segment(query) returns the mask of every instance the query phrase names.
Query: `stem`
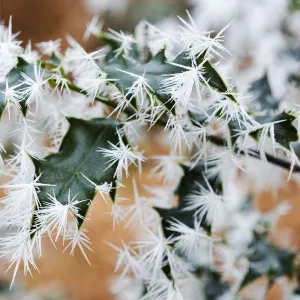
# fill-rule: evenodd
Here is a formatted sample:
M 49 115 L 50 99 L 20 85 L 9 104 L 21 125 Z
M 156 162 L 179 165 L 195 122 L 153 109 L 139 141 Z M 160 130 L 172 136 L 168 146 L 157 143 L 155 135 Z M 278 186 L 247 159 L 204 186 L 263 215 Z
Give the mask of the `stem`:
M 117 107 L 117 103 L 113 101 L 107 99 L 103 97 L 95 97 L 95 100 L 100 102 L 110 107 L 115 108 Z M 69 82 L 68 85 L 69 89 L 78 93 L 80 93 L 87 96 L 87 92 L 83 90 L 79 87 Z M 123 112 L 127 114 L 130 117 L 134 116 L 136 113 L 136 111 L 133 111 L 135 110 L 128 107 L 126 108 L 125 108 Z M 157 120 L 157 122 L 156 123 L 162 126 L 165 126 L 166 124 L 165 122 L 161 120 Z
M 116 104 L 112 101 L 105 98 L 100 97 L 96 97 L 95 100 L 105 104 L 108 106 L 115 108 L 116 108 Z M 87 96 L 88 95 L 86 91 L 81 89 L 81 88 L 69 82 L 68 85 L 69 89 L 78 93 L 80 93 Z
M 290 168 L 291 164 L 289 162 L 279 158 L 277 158 L 267 153 L 265 153 L 265 154 L 267 161 L 271 163 L 281 167 L 285 169 L 290 170 Z M 293 171 L 295 173 L 299 173 L 300 171 L 300 166 L 294 166 Z M 258 153 L 257 150 L 256 152 Z M 261 157 L 260 158 L 261 160 Z
M 267 161 L 268 162 L 285 169 L 289 171 L 291 166 L 290 162 L 283 160 L 284 159 L 277 158 L 270 154 L 266 153 L 264 155 Z M 238 153 L 245 156 L 248 155 L 254 158 L 262 160 L 262 156 L 259 151 L 252 149 L 247 149 L 247 151 L 242 150 L 238 148 L 235 148 L 235 153 Z M 218 146 L 224 147 L 228 146 L 226 140 L 218 136 L 210 135 L 206 137 L 213 143 Z M 293 171 L 295 173 L 300 173 L 300 166 L 294 166 Z
M 117 103 L 116 103 L 113 101 L 107 99 L 103 97 L 95 97 L 95 100 L 104 104 L 110 107 L 115 108 L 117 107 Z M 69 82 L 68 85 L 69 89 L 78 93 L 80 93 L 87 96 L 88 95 L 86 91 L 83 90 L 79 87 Z M 131 116 L 135 114 L 135 111 L 129 108 L 125 108 L 123 112 L 124 112 L 128 115 Z
M 279 158 L 277 158 L 270 154 L 266 153 L 264 155 L 267 161 L 272 164 L 280 167 L 284 169 L 289 170 L 291 165 L 289 162 Z M 245 156 L 248 155 L 256 159 L 263 160 L 262 156 L 259 151 L 252 149 L 247 149 L 247 151 L 242 150 L 238 148 L 235 148 L 234 152 Z M 214 144 L 221 147 L 228 147 L 226 140 L 218 136 L 212 135 L 207 135 L 208 140 Z M 102 97 L 96 97 L 95 100 L 100 102 L 110 107 L 115 108 L 118 106 L 115 102 Z M 70 90 L 86 95 L 87 95 L 87 92 L 76 86 L 71 83 L 68 83 Z M 127 115 L 132 116 L 135 114 L 135 111 L 127 107 L 124 111 Z M 300 166 L 294 166 L 293 170 L 292 172 L 296 173 L 300 173 Z M 158 120 L 157 124 L 162 125 L 160 126 L 164 126 L 167 124 L 162 120 Z

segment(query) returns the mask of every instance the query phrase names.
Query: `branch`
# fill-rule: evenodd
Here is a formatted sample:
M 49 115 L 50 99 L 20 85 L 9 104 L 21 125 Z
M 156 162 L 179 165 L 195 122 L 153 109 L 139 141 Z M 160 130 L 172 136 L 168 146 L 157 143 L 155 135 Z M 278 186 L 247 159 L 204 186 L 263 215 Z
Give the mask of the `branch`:
M 273 155 L 264 152 L 264 156 L 268 162 L 285 169 L 290 171 L 291 167 L 291 163 L 282 159 L 274 157 Z M 249 155 L 250 156 L 257 159 L 264 160 L 264 159 L 259 151 L 252 149 L 242 150 L 238 148 L 234 148 L 234 152 L 245 156 Z M 218 146 L 224 147 L 228 147 L 226 140 L 218 136 L 212 135 L 208 135 L 207 137 L 209 141 L 213 143 Z M 294 166 L 293 168 L 293 172 L 296 173 L 300 173 L 300 166 Z
M 106 98 L 102 97 L 95 97 L 94 101 L 95 100 L 104 104 L 112 108 L 117 108 L 117 103 Z M 88 96 L 87 92 L 81 88 L 69 82 L 68 85 L 69 89 L 78 93 Z M 128 107 L 127 107 L 122 111 L 125 113 L 130 117 L 136 116 L 137 111 L 135 109 L 133 105 L 130 105 L 134 108 L 132 109 Z M 165 126 L 166 124 L 165 122 L 159 119 L 156 123 L 162 126 Z
M 252 149 L 242 150 L 238 148 L 234 148 L 234 152 L 242 155 L 247 156 L 247 155 L 256 159 L 264 160 L 266 158 L 267 162 L 282 168 L 290 171 L 291 163 L 282 159 L 274 157 L 272 154 L 265 153 L 263 159 L 260 152 L 256 150 Z M 213 135 L 208 135 L 207 137 L 209 141 L 210 141 L 216 145 L 222 147 L 228 147 L 226 140 L 221 137 Z M 107 99 L 102 97 L 96 97 L 95 100 L 100 102 L 110 107 L 114 108 L 118 107 L 117 106 L 116 102 Z M 87 95 L 87 92 L 76 86 L 71 83 L 68 83 L 70 90 L 86 95 Z M 123 112 L 130 116 L 135 115 L 135 111 L 130 108 L 126 108 Z M 300 166 L 294 166 L 292 172 L 296 173 L 300 173 Z M 162 126 L 167 125 L 161 120 L 157 123 Z

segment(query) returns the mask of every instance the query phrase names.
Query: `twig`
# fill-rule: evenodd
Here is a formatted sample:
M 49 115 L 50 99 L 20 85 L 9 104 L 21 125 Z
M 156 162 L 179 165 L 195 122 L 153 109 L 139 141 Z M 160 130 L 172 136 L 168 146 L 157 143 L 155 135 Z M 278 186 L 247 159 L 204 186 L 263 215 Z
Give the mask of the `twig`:
M 291 163 L 282 159 L 274 157 L 274 156 L 265 152 L 264 158 L 270 163 L 277 166 L 290 171 Z M 252 149 L 242 150 L 238 148 L 234 148 L 234 152 L 245 156 L 249 156 L 253 158 L 263 160 L 261 153 L 259 151 Z M 207 137 L 209 141 L 210 141 L 216 145 L 222 147 L 228 147 L 226 140 L 221 137 L 213 135 L 208 135 Z M 95 100 L 100 102 L 110 107 L 115 108 L 117 107 L 117 104 L 113 101 L 100 97 L 96 97 Z M 71 90 L 82 94 L 87 95 L 86 91 L 85 91 L 78 87 L 70 83 L 68 85 Z M 136 113 L 131 109 L 127 107 L 124 111 L 128 116 L 132 116 Z M 294 166 L 292 172 L 296 173 L 300 173 L 300 166 Z M 162 126 L 166 125 L 165 121 L 159 120 L 158 124 Z

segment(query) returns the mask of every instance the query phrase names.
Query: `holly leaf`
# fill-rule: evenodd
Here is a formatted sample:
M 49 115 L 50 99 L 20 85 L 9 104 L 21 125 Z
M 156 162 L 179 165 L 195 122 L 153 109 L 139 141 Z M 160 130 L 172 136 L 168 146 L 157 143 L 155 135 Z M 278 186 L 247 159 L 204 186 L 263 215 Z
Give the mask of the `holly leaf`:
M 263 124 L 270 122 L 283 121 L 274 125 L 274 130 L 276 142 L 288 149 L 291 142 L 294 142 L 298 140 L 298 134 L 296 129 L 293 124 L 295 116 L 286 112 L 282 112 L 274 115 L 270 113 L 278 109 L 279 101 L 273 96 L 268 80 L 267 75 L 266 75 L 254 83 L 250 89 L 249 92 L 253 94 L 255 98 L 255 102 L 253 106 L 256 110 L 261 110 L 266 112 L 266 115 L 254 117 L 258 123 Z M 196 127 L 198 123 L 203 126 L 207 123 L 208 118 L 213 112 L 212 108 L 209 106 L 205 113 L 189 112 L 189 116 L 192 122 Z M 244 125 L 235 120 L 231 120 L 228 125 L 232 145 L 234 145 L 238 137 L 238 132 L 247 129 Z M 257 130 L 250 135 L 257 139 L 261 130 Z M 216 116 L 219 116 L 217 112 Z
M 147 80 L 147 82 L 153 91 L 153 93 L 157 98 L 168 110 L 173 111 L 175 102 L 171 100 L 171 96 L 161 92 L 162 90 L 161 81 L 169 75 L 178 74 L 187 70 L 183 68 L 193 66 L 192 59 L 184 52 L 178 55 L 172 62 L 173 64 L 167 61 L 165 54 L 165 50 L 163 50 L 150 59 L 147 63 L 141 64 L 132 59 L 128 59 L 122 56 L 111 58 L 111 53 L 107 54 L 110 59 L 106 59 L 106 64 L 102 67 L 111 79 L 117 79 L 115 84 L 122 93 L 126 94 L 136 79 L 133 77 L 123 72 L 119 71 L 120 70 L 140 76 L 144 76 Z M 203 55 L 197 59 L 197 64 L 203 64 L 203 75 L 206 81 L 211 88 L 221 93 L 228 93 L 228 88 L 219 74 L 209 61 L 203 62 L 204 57 Z M 228 97 L 235 101 L 234 95 L 228 94 Z M 137 58 L 135 54 L 133 58 Z
M 185 211 L 181 208 L 178 207 L 169 209 L 155 207 L 155 209 L 159 214 L 161 218 L 162 226 L 164 234 L 165 237 L 168 238 L 172 236 L 176 236 L 179 234 L 168 229 L 170 226 L 170 221 L 174 222 L 174 220 L 177 220 L 191 228 L 194 228 L 194 211 Z
M 293 124 L 294 120 L 296 119 L 295 116 L 290 114 L 286 112 L 283 112 L 273 115 L 256 116 L 254 119 L 260 124 L 264 124 L 274 122 L 281 121 L 281 122 L 274 124 L 274 133 L 276 142 L 280 144 L 287 149 L 290 149 L 290 144 L 293 142 L 298 141 L 298 134 L 297 130 Z M 240 126 L 237 121 L 231 121 L 228 126 L 230 133 L 232 145 L 234 145 L 238 137 L 238 132 L 248 129 L 243 125 Z M 261 133 L 263 129 L 253 131 L 249 133 L 254 139 L 258 140 Z
M 125 55 L 124 51 L 125 50 L 121 51 L 120 50 L 122 46 L 122 42 L 121 42 L 114 38 L 112 34 L 106 32 L 102 32 L 99 38 L 110 47 L 112 51 L 109 51 L 106 56 L 106 61 L 108 61 L 117 57 L 123 57 L 123 55 Z M 140 61 L 140 55 L 139 50 L 137 44 L 133 41 L 128 48 L 126 52 L 126 56 L 131 58 L 130 59 L 136 62 Z
M 291 143 L 291 146 L 293 149 L 298 158 L 300 159 L 300 142 L 294 142 L 296 143 Z
M 207 169 L 213 165 L 205 167 L 205 163 L 201 161 L 192 169 L 187 168 L 189 167 L 184 167 L 184 175 L 181 181 L 177 190 L 177 194 L 179 198 L 178 206 L 170 209 L 155 208 L 161 217 L 162 227 L 163 228 L 165 237 L 176 236 L 178 233 L 172 231 L 167 227 L 170 227 L 170 221 L 178 220 L 190 228 L 194 228 L 194 215 L 196 210 L 185 210 L 188 205 L 187 201 L 189 195 L 195 192 L 199 191 L 199 185 L 203 186 L 208 189 L 206 179 L 210 185 L 216 193 L 221 194 L 222 192 L 222 184 L 218 178 L 206 178 L 205 174 Z M 210 232 L 210 225 L 206 221 L 205 216 L 202 220 L 201 225 L 204 229 Z
M 291 124 L 295 121 L 296 117 L 284 111 L 280 113 L 272 116 L 259 116 L 254 119 L 259 122 L 261 124 L 263 124 L 271 122 L 281 121 L 283 122 L 276 123 L 274 126 L 274 130 L 275 138 L 276 142 L 280 144 L 284 147 L 288 149 L 290 149 L 290 143 L 298 141 L 298 134 L 297 130 L 293 124 Z
M 188 115 L 191 121 L 194 126 L 198 126 L 198 124 L 202 126 L 204 126 L 207 122 L 209 113 L 207 113 L 207 115 L 203 113 L 193 112 L 195 111 L 190 111 L 189 110 Z
M 293 295 L 298 296 L 300 296 L 300 286 L 299 285 L 294 289 L 293 294 Z M 295 299 L 297 299 L 296 297 Z
M 245 276 L 241 283 L 240 288 L 241 289 L 255 280 L 263 276 L 267 276 L 269 285 L 270 288 L 278 277 L 287 276 L 291 278 L 293 274 L 293 266 L 295 257 L 295 253 L 279 248 L 272 244 L 265 241 L 264 239 L 260 238 L 256 235 L 253 240 L 248 246 L 249 250 L 249 254 L 247 256 L 250 264 L 249 265 L 248 271 Z
M 223 295 L 230 289 L 230 285 L 222 279 L 222 278 L 221 274 L 217 272 L 212 270 L 206 269 L 204 273 L 205 274 L 201 274 L 201 278 L 204 277 L 204 292 L 206 299 L 207 300 L 214 300 L 218 299 Z
M 95 197 L 95 187 L 83 176 L 85 176 L 97 185 L 103 184 L 106 182 L 115 184 L 116 179 L 114 177 L 116 169 L 116 163 L 108 168 L 108 159 L 100 152 L 95 151 L 100 147 L 109 149 L 111 147 L 109 142 L 115 145 L 118 141 L 117 131 L 122 125 L 118 120 L 112 119 L 102 119 L 82 120 L 69 118 L 70 128 L 63 141 L 58 153 L 50 155 L 42 160 L 34 160 L 36 171 L 36 176 L 40 176 L 39 183 L 49 184 L 55 186 L 41 186 L 40 191 L 38 195 L 40 203 L 39 209 L 42 209 L 49 200 L 47 194 L 54 195 L 59 202 L 67 205 L 70 192 L 71 200 L 74 196 L 79 201 L 84 200 L 77 205 L 81 216 L 86 216 L 90 202 Z M 112 188 L 111 195 L 114 201 L 116 190 Z M 80 226 L 84 220 L 78 219 Z
M 279 105 L 279 101 L 273 96 L 271 88 L 269 82 L 267 74 L 266 73 L 263 77 L 256 81 L 252 84 L 249 90 L 249 93 L 254 97 L 254 101 L 251 106 L 253 110 L 260 111 L 264 111 L 268 113 L 278 109 Z
M 153 93 L 162 104 L 170 111 L 174 109 L 174 102 L 170 100 L 170 95 L 161 92 L 162 87 L 161 82 L 165 77 L 167 75 L 171 75 L 177 73 L 181 73 L 183 69 L 168 63 L 163 50 L 156 55 L 151 60 L 144 64 L 139 64 L 123 57 L 123 56 L 116 57 L 106 62 L 105 66 L 103 67 L 105 71 L 111 79 L 117 79 L 115 84 L 122 93 L 126 94 L 133 84 L 136 78 L 118 70 L 120 70 L 140 76 L 144 76 L 152 90 Z M 191 59 L 186 58 L 185 54 L 181 54 L 172 62 L 186 66 L 191 66 Z
M 188 111 L 188 115 L 191 120 L 192 123 L 196 126 L 199 124 L 203 126 L 204 126 L 208 123 L 209 117 L 210 116 L 214 113 L 215 109 L 211 106 L 205 110 L 205 114 L 204 112 Z
M 200 161 L 193 169 L 187 168 L 189 167 L 184 167 L 184 175 L 181 181 L 178 189 L 179 203 L 179 208 L 187 208 L 187 199 L 189 195 L 199 190 L 199 185 L 203 186 L 208 189 L 206 181 L 207 180 L 214 191 L 218 194 L 222 194 L 222 184 L 217 177 L 213 178 L 208 178 L 207 173 L 214 165 L 211 163 L 207 166 L 204 161 Z
M 209 87 L 215 90 L 220 93 L 226 94 L 226 96 L 232 100 L 232 101 L 237 102 L 233 94 L 229 93 L 228 87 L 220 75 L 209 61 L 206 61 L 203 65 L 204 68 L 203 75 L 208 83 Z
M 21 72 L 24 73 L 31 78 L 34 79 L 34 64 L 30 64 L 26 61 L 20 57 L 18 57 L 18 62 L 16 66 L 9 72 L 7 76 L 8 86 L 12 87 L 19 84 L 23 79 L 22 75 L 21 77 Z M 4 93 L 0 93 L 0 117 L 1 117 L 5 109 L 6 102 Z M 22 114 L 26 117 L 27 110 L 27 106 L 26 102 L 28 98 L 29 97 L 24 97 L 19 103 L 21 107 Z M 43 77 L 45 79 L 50 77 L 51 75 L 50 71 L 46 70 L 44 70 Z M 5 91 L 6 87 L 6 83 L 1 83 L 0 86 L 0 91 Z M 15 90 L 17 91 L 21 89 L 22 89 L 22 85 Z

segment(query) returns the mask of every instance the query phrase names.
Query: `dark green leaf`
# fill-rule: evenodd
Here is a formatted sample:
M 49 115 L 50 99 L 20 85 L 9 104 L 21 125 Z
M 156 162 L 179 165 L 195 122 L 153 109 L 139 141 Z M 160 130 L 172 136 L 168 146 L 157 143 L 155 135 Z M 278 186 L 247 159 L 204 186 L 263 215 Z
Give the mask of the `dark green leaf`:
M 293 149 L 298 158 L 300 159 L 300 142 L 294 142 L 296 143 L 291 143 L 291 146 Z
M 283 55 L 287 55 L 291 58 L 292 58 L 297 61 L 300 61 L 300 51 L 299 47 L 288 47 L 286 51 L 284 51 Z
M 104 67 L 104 71 L 108 74 L 110 78 L 117 79 L 116 85 L 123 94 L 126 94 L 136 79 L 129 75 L 118 70 L 121 70 L 135 74 L 140 76 L 144 75 L 147 80 L 149 85 L 153 90 L 155 95 L 159 100 L 162 103 L 171 111 L 174 107 L 174 102 L 170 101 L 170 97 L 166 94 L 161 92 L 161 81 L 166 77 L 163 75 L 170 75 L 184 71 L 182 68 L 167 63 L 165 56 L 164 51 L 161 51 L 154 57 L 148 62 L 144 64 L 138 64 L 122 57 L 114 58 L 108 61 Z M 174 60 L 175 63 L 187 66 L 191 66 L 191 60 L 186 58 L 183 53 Z
M 239 137 L 239 132 L 245 130 L 246 128 L 244 124 L 240 123 L 236 120 L 233 120 L 228 123 L 229 133 L 230 131 L 230 137 L 231 145 L 234 146 L 236 142 Z
M 292 277 L 293 271 L 293 266 L 295 257 L 295 253 L 290 252 L 286 250 L 278 248 L 272 244 L 267 242 L 263 239 L 256 236 L 253 241 L 249 245 L 249 250 L 248 259 L 250 263 L 248 271 L 245 276 L 240 286 L 240 290 L 241 289 L 255 280 L 263 276 L 267 276 L 269 283 L 269 288 L 278 277 L 285 276 Z
M 269 82 L 267 74 L 266 73 L 263 77 L 258 80 L 254 82 L 249 90 L 249 93 L 253 95 L 254 99 L 254 101 L 251 106 L 253 110 L 260 111 L 266 111 L 267 113 L 271 111 L 277 110 L 279 106 L 279 101 L 273 96 L 271 88 L 269 84 Z
M 224 281 L 219 273 L 212 271 L 207 271 L 206 274 L 206 279 L 204 288 L 204 292 L 206 297 L 206 300 L 217 300 L 217 299 L 228 291 L 230 287 L 229 284 Z
M 20 72 L 24 73 L 31 78 L 34 79 L 34 65 L 27 62 L 23 59 L 19 57 L 18 59 L 18 63 L 15 68 L 12 69 L 7 76 L 8 84 L 9 88 L 16 85 L 20 83 L 23 79 Z M 27 105 L 26 104 L 27 98 L 24 97 L 19 103 L 20 103 L 21 109 L 24 116 L 26 116 L 27 109 Z M 3 93 L 0 93 L 0 117 L 5 107 L 5 97 Z M 46 69 L 43 76 L 45 79 L 51 76 L 50 72 Z M 5 90 L 6 88 L 5 83 L 1 83 L 3 84 L 0 84 L 0 90 Z M 23 87 L 19 87 L 17 90 L 22 88 Z
M 205 113 L 203 112 L 200 113 L 200 112 L 189 111 L 188 114 L 193 124 L 197 126 L 199 124 L 203 126 L 208 122 L 208 120 L 209 116 L 213 114 L 215 110 L 213 107 L 208 107 L 205 111 Z
M 200 278 L 201 284 L 203 283 L 203 287 L 205 298 L 205 300 L 215 300 L 220 299 L 219 297 L 223 295 L 230 289 L 230 285 L 222 279 L 222 277 L 220 273 L 216 271 L 212 270 L 207 267 L 202 266 L 198 268 L 194 271 L 195 275 Z
M 0 120 L 2 116 L 5 109 L 6 104 L 5 99 L 5 95 L 2 93 L 5 91 L 6 87 L 5 83 L 0 83 Z
M 237 101 L 234 96 L 228 92 L 228 88 L 227 86 L 220 75 L 219 74 L 209 61 L 206 61 L 203 66 L 204 66 L 204 71 L 203 75 L 208 82 L 209 86 L 217 91 L 221 93 L 228 93 L 228 94 L 227 95 L 230 99 L 236 102 L 238 102 Z
M 95 195 L 95 187 L 86 179 L 81 175 L 83 174 L 97 185 L 108 183 L 115 182 L 114 175 L 116 168 L 116 164 L 107 169 L 107 165 L 108 159 L 104 157 L 101 153 L 96 151 L 99 147 L 104 148 L 111 148 L 109 143 L 118 144 L 118 138 L 116 131 L 121 125 L 120 121 L 113 119 L 93 119 L 88 121 L 70 118 L 69 120 L 70 124 L 70 128 L 63 141 L 58 153 L 50 155 L 43 160 L 34 160 L 37 176 L 40 176 L 40 183 L 50 184 L 55 186 L 42 186 L 38 195 L 41 203 L 41 209 L 49 201 L 47 194 L 55 195 L 58 201 L 64 204 L 68 203 L 69 190 L 71 197 L 76 196 L 76 200 L 92 200 Z M 90 201 L 84 201 L 78 205 L 80 215 L 85 216 L 89 205 Z M 115 194 L 115 189 L 112 189 L 111 196 L 114 200 Z M 81 226 L 82 221 L 81 218 L 79 221 Z
M 291 12 L 293 12 L 299 10 L 300 10 L 300 1 L 298 0 L 290 0 L 290 8 Z
M 283 120 L 283 121 L 274 125 L 275 140 L 280 144 L 285 147 L 285 148 L 290 149 L 290 143 L 292 142 L 296 142 L 298 139 L 298 135 L 297 130 L 292 123 L 294 122 L 296 118 L 292 115 L 286 112 L 282 112 L 273 116 L 260 116 L 255 118 L 255 120 L 259 122 L 261 124 Z
M 205 125 L 208 119 L 207 115 L 206 115 L 203 113 L 198 113 L 189 111 L 188 114 L 193 124 L 193 125 L 197 126 L 199 124 L 203 126 L 204 125 Z
M 194 192 L 199 190 L 199 185 L 203 186 L 208 189 L 206 182 L 204 178 L 206 178 L 214 191 L 218 194 L 222 194 L 222 185 L 218 178 L 208 178 L 206 173 L 208 169 L 214 166 L 210 163 L 206 168 L 204 162 L 200 161 L 192 170 L 186 167 L 184 169 L 184 175 L 181 181 L 178 189 L 179 201 L 179 208 L 186 208 L 187 203 L 186 202 L 187 196 Z
M 185 71 L 185 69 L 168 63 L 163 50 L 144 64 L 138 64 L 121 56 L 113 58 L 107 61 L 105 66 L 103 68 L 108 74 L 110 78 L 119 80 L 115 83 L 122 93 L 125 94 L 132 85 L 135 79 L 135 78 L 125 73 L 118 71 L 118 69 L 138 75 L 142 76 L 144 75 L 157 98 L 171 111 L 174 107 L 174 102 L 170 100 L 170 96 L 161 92 L 161 82 L 165 77 L 167 75 L 171 75 Z M 211 64 L 210 62 L 206 61 L 203 65 L 204 68 L 203 75 L 211 88 L 216 90 L 221 93 L 227 93 L 228 89 L 222 78 Z M 184 53 L 180 53 L 172 62 L 180 65 L 189 67 L 192 66 L 192 60 Z M 199 64 L 203 62 L 203 57 L 200 57 L 197 62 Z M 236 101 L 233 95 L 229 94 L 228 97 L 235 101 Z M 110 53 L 108 57 L 111 57 Z
M 170 221 L 174 221 L 175 219 L 183 223 L 189 227 L 194 229 L 194 211 L 185 211 L 181 208 L 176 207 L 176 208 L 167 209 L 155 207 L 155 209 L 159 214 L 161 216 L 161 220 L 164 233 L 165 237 L 168 238 L 177 235 L 177 234 L 172 231 L 171 231 L 167 228 L 170 227 Z
M 296 295 L 300 296 L 300 286 L 298 286 L 295 290 L 294 288 L 293 294 Z
M 177 233 L 173 232 L 168 229 L 170 226 L 170 221 L 174 221 L 175 219 L 183 223 L 189 227 L 194 229 L 194 217 L 195 211 L 185 210 L 187 206 L 187 196 L 199 190 L 199 184 L 208 189 L 206 182 L 204 178 L 205 174 L 205 164 L 201 160 L 197 166 L 191 169 L 184 167 L 184 175 L 179 185 L 177 192 L 179 198 L 179 202 L 178 206 L 171 209 L 155 208 L 161 216 L 162 226 L 164 231 L 165 237 L 175 236 Z M 218 179 L 219 178 L 209 178 L 209 183 L 215 192 L 219 194 L 222 193 L 222 185 Z M 206 223 L 206 220 L 204 216 L 201 225 L 210 233 L 210 225 Z
M 118 53 L 120 48 L 122 45 L 122 43 L 113 38 L 110 33 L 101 33 L 100 38 L 103 41 L 110 46 L 112 51 L 109 52 L 106 57 L 106 61 L 109 61 L 109 59 L 112 59 L 116 57 L 116 56 L 123 57 L 123 55 L 125 55 L 124 51 L 120 53 Z M 130 48 L 126 54 L 131 59 L 137 62 L 140 60 L 140 55 L 137 46 L 137 44 L 133 42 L 132 44 L 131 42 Z
M 210 107 L 206 110 L 206 114 L 202 113 L 197 113 L 189 111 L 188 115 L 189 115 L 190 118 L 193 125 L 198 126 L 198 124 L 204 126 L 207 124 L 208 120 L 208 116 L 213 114 L 214 112 L 214 108 Z M 228 123 L 229 133 L 230 131 L 231 142 L 232 146 L 233 146 L 238 138 L 238 137 L 237 133 L 246 128 L 242 124 L 235 120 L 233 120 Z M 216 113 L 216 117 L 220 117 L 220 114 Z
M 255 119 L 258 123 L 263 124 L 271 122 L 283 121 L 274 125 L 275 140 L 285 148 L 290 149 L 290 143 L 294 142 L 298 140 L 298 135 L 297 130 L 293 124 L 296 117 L 286 112 L 283 112 L 278 114 L 270 116 L 268 115 L 255 117 Z M 237 121 L 231 121 L 228 125 L 230 131 L 232 146 L 235 143 L 238 137 L 238 132 L 247 129 L 243 126 L 244 125 L 240 126 Z M 249 134 L 255 139 L 258 139 L 262 129 L 255 131 Z

